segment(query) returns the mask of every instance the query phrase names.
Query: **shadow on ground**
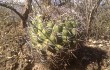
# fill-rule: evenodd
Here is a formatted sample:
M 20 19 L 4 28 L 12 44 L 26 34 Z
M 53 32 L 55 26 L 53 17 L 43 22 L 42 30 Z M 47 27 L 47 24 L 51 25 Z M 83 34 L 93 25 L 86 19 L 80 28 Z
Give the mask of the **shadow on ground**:
M 77 48 L 77 50 L 73 50 L 69 55 L 68 52 L 69 51 L 65 51 L 64 53 L 57 55 L 58 56 L 53 58 L 53 60 L 56 60 L 52 62 L 55 62 L 56 66 L 55 67 L 54 65 L 52 70 L 104 70 L 103 67 L 104 63 L 103 63 L 105 58 L 106 60 L 108 58 L 107 53 L 105 50 L 101 50 L 100 48 L 84 47 L 79 47 L 81 48 Z M 72 57 L 71 54 L 74 54 Z
M 102 70 L 103 63 L 104 62 L 102 61 L 108 57 L 106 53 L 107 53 L 107 52 L 98 48 L 87 47 L 84 47 L 77 49 L 74 53 L 77 58 L 72 60 L 71 59 L 70 66 L 68 66 L 67 70 Z

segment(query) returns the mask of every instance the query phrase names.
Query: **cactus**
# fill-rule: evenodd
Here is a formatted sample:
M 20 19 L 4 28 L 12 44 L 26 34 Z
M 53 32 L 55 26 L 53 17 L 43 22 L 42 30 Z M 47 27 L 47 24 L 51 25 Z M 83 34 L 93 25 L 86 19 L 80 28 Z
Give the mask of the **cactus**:
M 47 56 L 51 56 L 56 53 L 60 53 L 58 52 L 66 48 L 67 45 L 71 45 L 69 44 L 75 40 L 77 39 L 74 39 L 77 34 L 76 29 L 76 27 L 77 23 L 75 21 L 71 20 L 65 20 L 65 22 L 63 22 L 60 20 L 57 22 L 56 23 L 52 20 L 47 21 L 43 22 L 42 19 L 42 17 L 41 16 L 37 16 L 35 20 L 32 20 L 34 21 L 30 24 L 29 28 L 30 42 L 31 40 L 33 47 L 34 45 L 36 49 L 37 48 L 39 51 L 43 51 L 41 50 L 45 51 Z

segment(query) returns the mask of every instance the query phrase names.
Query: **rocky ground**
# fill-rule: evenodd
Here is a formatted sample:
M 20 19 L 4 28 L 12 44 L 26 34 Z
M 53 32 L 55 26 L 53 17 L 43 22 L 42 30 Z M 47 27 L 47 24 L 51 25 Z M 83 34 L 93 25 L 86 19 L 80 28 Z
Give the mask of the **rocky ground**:
M 103 40 L 105 39 L 94 40 L 96 39 L 91 39 L 87 42 L 87 46 L 95 48 L 99 48 L 104 51 L 106 52 L 107 58 L 108 59 L 104 59 L 103 62 L 102 66 L 101 67 L 102 69 L 100 70 L 110 70 L 110 40 L 109 39 Z

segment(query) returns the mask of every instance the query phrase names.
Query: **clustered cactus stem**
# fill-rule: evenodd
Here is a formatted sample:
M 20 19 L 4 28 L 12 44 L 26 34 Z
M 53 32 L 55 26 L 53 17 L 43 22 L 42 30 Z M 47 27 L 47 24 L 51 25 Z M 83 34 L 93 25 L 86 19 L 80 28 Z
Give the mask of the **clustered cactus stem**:
M 77 33 L 76 28 L 77 30 L 77 26 L 78 22 L 77 24 L 72 18 L 66 17 L 68 18 L 62 21 L 61 19 L 57 20 L 51 20 L 43 21 L 43 19 L 42 15 L 37 15 L 30 25 L 28 27 L 29 31 L 28 31 L 30 36 L 30 40 L 32 44 L 32 46 L 36 48 L 40 54 L 45 55 L 46 55 L 47 59 L 48 59 L 49 56 L 55 56 L 53 55 L 57 54 L 63 50 L 69 48 L 74 48 L 74 46 L 71 46 L 71 42 L 73 44 L 77 42 L 76 39 Z

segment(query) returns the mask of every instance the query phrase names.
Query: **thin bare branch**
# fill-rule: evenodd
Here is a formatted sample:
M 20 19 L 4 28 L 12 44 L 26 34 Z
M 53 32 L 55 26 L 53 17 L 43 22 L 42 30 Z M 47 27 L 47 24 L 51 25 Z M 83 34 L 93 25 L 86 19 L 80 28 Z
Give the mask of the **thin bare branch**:
M 4 3 L 0 3 L 0 6 L 2 6 L 9 9 L 13 11 L 22 19 L 23 19 L 22 13 L 21 15 L 16 9 L 11 6 L 8 5 Z
M 98 0 L 96 4 L 92 10 L 89 16 L 89 28 L 91 25 L 91 23 L 94 16 L 97 11 L 97 9 L 102 1 L 103 0 Z
M 32 5 L 31 7 L 32 0 L 26 0 L 25 9 L 25 11 L 23 15 L 10 5 L 5 4 L 7 3 L 2 3 L 1 1 L 0 6 L 2 6 L 11 10 L 15 12 L 22 20 L 23 26 L 24 28 L 27 27 L 26 21 L 27 21 L 29 13 L 30 13 L 31 9 Z

